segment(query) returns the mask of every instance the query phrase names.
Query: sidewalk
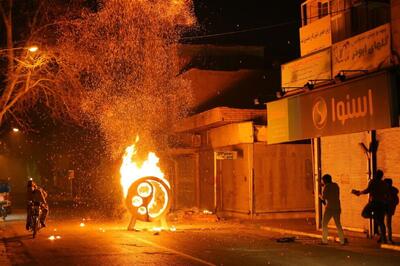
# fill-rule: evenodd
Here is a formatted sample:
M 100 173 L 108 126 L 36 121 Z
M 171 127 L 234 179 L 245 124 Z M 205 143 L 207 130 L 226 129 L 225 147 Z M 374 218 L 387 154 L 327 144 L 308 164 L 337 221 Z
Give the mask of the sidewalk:
M 305 237 L 317 239 L 321 239 L 322 231 L 316 229 L 314 219 L 310 218 L 280 219 L 261 220 L 257 219 L 253 220 L 241 219 L 236 218 L 220 219 L 215 215 L 211 214 L 195 214 L 193 215 L 187 215 L 181 216 L 178 223 L 183 222 L 183 224 L 192 223 L 192 225 L 198 224 L 199 225 L 216 229 L 220 227 L 232 226 L 233 227 L 240 225 L 259 230 L 262 230 L 266 232 L 272 232 L 280 234 L 284 237 Z M 377 239 L 379 238 L 369 239 L 365 233 L 344 230 L 345 236 L 351 246 L 357 246 L 361 248 L 370 248 L 374 249 L 381 248 L 400 251 L 400 238 L 394 238 L 394 242 L 398 243 L 394 245 L 390 244 L 378 244 Z M 339 242 L 337 234 L 336 228 L 329 228 L 329 232 L 328 241 L 333 242 Z
M 267 231 L 273 232 L 280 233 L 286 236 L 300 236 L 313 238 L 320 239 L 322 234 L 321 230 L 317 230 L 314 221 L 311 219 L 307 219 L 302 218 L 298 219 L 283 219 L 267 220 L 243 221 L 243 223 L 258 227 L 260 229 Z M 377 247 L 399 251 L 400 251 L 400 239 L 394 237 L 394 241 L 398 244 L 393 245 L 391 244 L 377 244 L 377 238 L 372 239 L 368 238 L 365 233 L 344 230 L 345 236 L 351 245 L 355 245 L 367 247 Z M 340 242 L 339 241 L 337 234 L 336 228 L 329 228 L 329 232 L 328 241 Z

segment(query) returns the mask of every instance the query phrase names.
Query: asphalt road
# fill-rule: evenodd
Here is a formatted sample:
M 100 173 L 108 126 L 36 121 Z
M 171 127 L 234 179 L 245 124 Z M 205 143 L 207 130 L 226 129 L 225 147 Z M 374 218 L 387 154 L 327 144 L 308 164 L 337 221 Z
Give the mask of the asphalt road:
M 24 228 L 23 215 L 13 215 L 5 222 L 0 221 L 0 264 L 25 265 L 155 265 L 161 266 L 166 265 L 381 265 L 400 265 L 400 252 L 373 248 L 361 247 L 351 243 L 343 247 L 333 243 L 328 246 L 320 246 L 318 240 L 309 238 L 302 238 L 290 243 L 277 243 L 275 238 L 282 237 L 241 224 L 230 223 L 188 224 L 183 223 L 176 225 L 176 232 L 163 232 L 146 231 L 134 232 L 126 231 L 126 224 L 118 222 L 99 222 L 74 218 L 49 220 L 48 226 L 40 231 L 36 239 L 32 239 L 31 235 Z M 85 226 L 81 227 L 80 222 L 84 222 Z M 48 239 L 54 235 L 54 240 Z

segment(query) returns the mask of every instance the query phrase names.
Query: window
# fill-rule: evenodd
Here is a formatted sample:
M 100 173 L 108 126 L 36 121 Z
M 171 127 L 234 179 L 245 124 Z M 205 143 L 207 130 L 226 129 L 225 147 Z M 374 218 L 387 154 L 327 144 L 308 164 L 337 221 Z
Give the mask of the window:
M 302 26 L 304 26 L 308 24 L 307 21 L 308 23 L 307 14 L 307 4 L 304 4 L 301 6 L 302 10 Z
M 329 11 L 329 3 L 327 2 L 318 2 L 318 18 L 321 18 L 328 15 Z

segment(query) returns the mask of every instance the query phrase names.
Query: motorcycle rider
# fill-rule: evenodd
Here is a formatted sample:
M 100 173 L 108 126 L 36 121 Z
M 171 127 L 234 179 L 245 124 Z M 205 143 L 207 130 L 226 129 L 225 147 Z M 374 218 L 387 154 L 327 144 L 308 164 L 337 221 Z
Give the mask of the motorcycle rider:
M 27 184 L 27 197 L 28 203 L 27 208 L 27 212 L 26 229 L 29 230 L 30 226 L 32 212 L 31 214 L 31 205 L 35 202 L 39 202 L 42 212 L 42 214 L 40 218 L 40 222 L 42 227 L 45 227 L 46 225 L 45 223 L 48 212 L 48 205 L 46 200 L 47 196 L 47 192 L 42 188 L 37 185 L 36 184 L 32 179 L 30 179 Z

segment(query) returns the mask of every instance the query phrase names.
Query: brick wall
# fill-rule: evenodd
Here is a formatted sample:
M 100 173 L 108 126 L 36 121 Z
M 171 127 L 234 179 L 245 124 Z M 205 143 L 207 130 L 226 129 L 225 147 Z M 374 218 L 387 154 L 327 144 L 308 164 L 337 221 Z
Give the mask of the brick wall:
M 327 137 L 321 138 L 321 148 L 322 174 L 328 173 L 331 174 L 334 182 L 338 183 L 340 189 L 340 193 L 342 212 L 341 218 L 343 226 L 348 228 L 363 229 L 368 229 L 368 220 L 362 218 L 361 213 L 362 209 L 365 205 L 368 199 L 366 195 L 358 197 L 350 193 L 352 189 L 363 189 L 367 186 L 368 178 L 367 172 L 368 166 L 368 161 L 359 144 L 361 142 L 365 143 L 368 147 L 369 139 L 368 133 L 357 133 L 351 134 Z
M 393 181 L 393 185 L 400 190 L 400 128 L 391 128 L 393 129 L 378 130 L 377 134 L 377 138 L 379 142 L 377 157 L 377 162 L 378 168 L 383 170 L 385 175 L 384 176 L 388 178 L 389 176 Z M 392 223 L 393 233 L 400 234 L 400 206 L 398 206 Z

